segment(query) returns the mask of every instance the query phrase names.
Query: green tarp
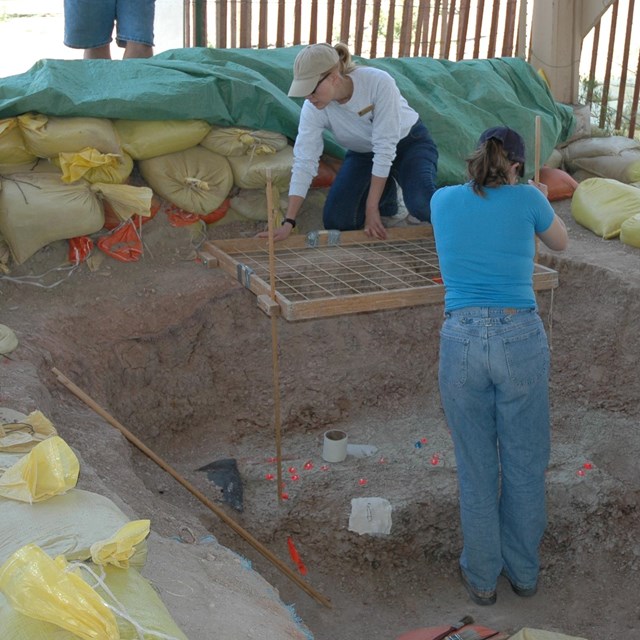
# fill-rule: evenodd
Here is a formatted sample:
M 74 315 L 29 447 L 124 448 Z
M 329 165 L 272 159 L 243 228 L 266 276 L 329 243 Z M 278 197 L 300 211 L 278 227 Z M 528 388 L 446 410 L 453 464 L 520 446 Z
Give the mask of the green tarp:
M 295 140 L 301 101 L 288 98 L 286 94 L 292 78 L 293 61 L 301 47 L 276 49 L 220 49 L 198 48 L 169 50 L 150 59 L 110 60 L 41 60 L 26 73 L 0 79 L 0 119 L 32 111 L 55 116 L 75 116 L 154 120 L 203 119 L 212 124 L 278 131 Z M 384 69 L 393 75 L 403 95 L 418 112 L 434 137 L 439 149 L 438 184 L 460 183 L 465 177 L 465 160 L 483 129 L 503 123 L 519 131 L 528 143 L 528 176 L 533 173 L 535 115 L 541 116 L 541 158 L 543 163 L 554 147 L 568 138 L 574 126 L 573 109 L 555 102 L 545 83 L 529 64 L 518 58 L 502 58 L 456 62 L 418 57 L 369 59 L 355 58 L 356 62 Z M 328 136 L 326 152 L 340 157 L 344 151 Z

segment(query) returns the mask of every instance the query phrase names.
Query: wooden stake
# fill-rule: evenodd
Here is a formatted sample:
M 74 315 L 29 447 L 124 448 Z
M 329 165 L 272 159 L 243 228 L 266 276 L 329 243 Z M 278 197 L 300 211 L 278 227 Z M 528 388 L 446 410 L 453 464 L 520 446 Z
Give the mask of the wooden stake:
M 535 182 L 540 182 L 540 160 L 541 148 L 540 150 L 541 119 L 538 114 L 535 118 L 535 149 L 534 172 L 534 178 Z
M 332 606 L 329 600 L 306 583 L 294 572 L 276 556 L 209 499 L 141 441 L 105 410 L 57 369 L 53 367 L 52 371 L 63 385 L 109 423 L 121 432 L 125 438 L 133 444 L 155 463 L 168 473 L 212 511 L 227 525 L 300 587 L 308 594 L 321 604 L 329 608 Z
M 279 505 L 281 504 L 283 491 L 282 470 L 281 423 L 279 376 L 278 335 L 278 314 L 271 314 L 272 356 L 274 411 L 274 421 L 277 469 L 277 492 Z M 270 278 L 270 295 L 272 302 L 277 304 L 275 282 L 275 255 L 273 199 L 272 188 L 271 171 L 268 167 L 267 174 L 266 196 L 268 211 L 269 274 Z

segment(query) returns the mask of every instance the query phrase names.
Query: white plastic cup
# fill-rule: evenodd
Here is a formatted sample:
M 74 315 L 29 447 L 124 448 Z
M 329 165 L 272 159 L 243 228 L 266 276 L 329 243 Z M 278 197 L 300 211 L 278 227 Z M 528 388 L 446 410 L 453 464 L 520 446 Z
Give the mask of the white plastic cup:
M 335 463 L 344 461 L 347 456 L 348 435 L 343 431 L 334 429 L 325 432 L 324 437 L 323 449 L 322 456 L 325 461 Z

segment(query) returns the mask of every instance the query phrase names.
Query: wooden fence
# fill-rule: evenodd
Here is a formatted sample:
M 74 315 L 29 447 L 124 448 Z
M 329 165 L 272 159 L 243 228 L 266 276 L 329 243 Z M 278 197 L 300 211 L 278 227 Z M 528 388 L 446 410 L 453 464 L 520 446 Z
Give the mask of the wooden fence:
M 320 42 L 346 42 L 355 54 L 370 58 L 385 57 L 427 56 L 453 60 L 516 56 L 528 58 L 531 16 L 534 0 L 184 0 L 184 46 L 212 46 L 218 48 L 268 48 Z M 640 57 L 637 47 L 640 37 L 633 29 L 640 31 L 640 6 L 633 0 L 615 0 L 586 39 L 583 51 L 583 61 L 590 59 L 589 73 L 584 73 L 582 99 L 591 106 L 597 124 L 602 128 L 631 137 L 635 135 L 639 93 Z

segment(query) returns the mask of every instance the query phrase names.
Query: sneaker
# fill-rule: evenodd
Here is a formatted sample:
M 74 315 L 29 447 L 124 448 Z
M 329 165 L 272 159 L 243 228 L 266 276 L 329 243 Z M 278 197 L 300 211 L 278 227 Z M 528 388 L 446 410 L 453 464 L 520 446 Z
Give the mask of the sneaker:
M 468 593 L 472 601 L 476 604 L 482 606 L 494 605 L 497 599 L 496 590 L 486 591 L 477 589 L 470 584 L 463 570 L 460 568 L 460 574 L 462 582 Z
M 398 213 L 393 216 L 381 216 L 382 223 L 385 228 L 402 227 L 407 225 L 407 217 L 410 217 L 407 211 L 398 210 Z
M 419 220 L 418 218 L 408 213 L 407 218 L 407 223 L 410 225 L 425 225 L 429 224 L 428 222 Z

